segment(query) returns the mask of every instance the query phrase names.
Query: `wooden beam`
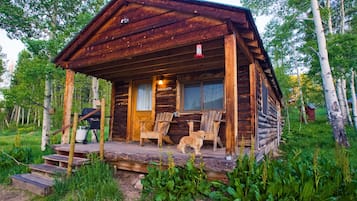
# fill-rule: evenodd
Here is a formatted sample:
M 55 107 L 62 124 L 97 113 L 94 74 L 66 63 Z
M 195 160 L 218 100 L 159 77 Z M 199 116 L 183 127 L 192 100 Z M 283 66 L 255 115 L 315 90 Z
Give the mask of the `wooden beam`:
M 235 34 L 225 36 L 225 78 L 226 100 L 225 98 L 226 104 L 226 156 L 233 156 L 235 153 L 237 133 L 238 133 L 238 98 L 237 93 L 238 95 L 237 80 L 237 45 L 236 38 Z
M 264 59 L 266 59 L 264 55 L 260 54 L 254 54 L 254 58 L 264 61 L 266 60 Z
M 251 48 L 251 50 L 250 48 L 251 52 L 259 55 L 262 55 L 262 50 L 259 48 Z
M 101 100 L 101 110 L 100 127 L 100 140 L 99 145 L 100 159 L 103 160 L 104 160 L 104 137 L 105 121 L 105 100 L 103 97 Z
M 250 40 L 255 40 L 254 34 L 255 33 L 251 31 L 248 31 L 244 32 L 239 32 L 239 34 L 240 34 L 242 38 Z
M 71 138 L 70 143 L 70 147 L 68 157 L 67 174 L 68 178 L 72 173 L 72 167 L 74 154 L 75 148 L 75 143 L 77 127 L 78 119 L 78 113 L 74 113 L 74 120 L 73 125 Z
M 255 40 L 247 42 L 247 45 L 251 47 L 257 47 L 258 49 L 259 45 L 257 40 Z
M 65 86 L 64 99 L 63 118 L 62 128 L 65 128 L 63 131 L 61 139 L 61 144 L 68 144 L 69 142 L 69 137 L 70 129 L 69 125 L 66 129 L 66 126 L 71 124 L 71 116 L 72 104 L 74 88 L 74 75 L 75 75 L 74 71 L 67 69 L 66 70 L 66 77 Z
M 116 87 L 114 82 L 111 82 L 111 86 L 112 88 L 111 93 L 110 114 L 111 114 L 110 116 L 110 120 L 109 137 L 109 141 L 112 141 L 113 135 L 114 116 L 115 114 L 115 99 L 116 91 Z
M 132 106 L 133 96 L 133 81 L 131 80 L 129 81 L 128 94 L 128 100 L 127 117 L 127 126 L 126 137 L 126 141 L 129 142 L 132 138 L 132 118 L 133 110 L 134 110 Z
M 250 111 L 251 117 L 250 122 L 251 120 L 251 124 L 250 124 L 253 137 L 256 137 L 257 135 L 257 129 L 258 123 L 256 117 L 257 119 L 257 109 L 256 90 L 256 67 L 254 63 L 253 63 L 249 65 L 249 73 L 250 91 Z M 256 142 L 256 146 L 258 145 Z

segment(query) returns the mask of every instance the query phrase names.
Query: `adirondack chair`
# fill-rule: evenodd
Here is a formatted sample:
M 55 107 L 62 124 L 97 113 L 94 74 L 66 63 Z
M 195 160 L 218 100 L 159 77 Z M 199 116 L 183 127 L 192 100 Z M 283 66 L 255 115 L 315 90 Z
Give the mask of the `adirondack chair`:
M 157 113 L 156 117 L 152 131 L 147 131 L 146 127 L 146 123 L 149 123 L 144 121 L 140 122 L 140 145 L 143 146 L 144 140 L 145 139 L 157 139 L 158 141 L 158 146 L 162 146 L 162 142 L 163 140 L 169 143 L 173 144 L 173 143 L 167 134 L 173 117 L 173 113 L 163 112 L 165 113 Z
M 189 133 L 190 137 L 191 135 L 196 133 L 203 132 L 205 135 L 205 140 L 213 141 L 213 151 L 216 151 L 217 146 L 217 142 L 222 148 L 224 146 L 223 145 L 219 136 L 218 135 L 221 120 L 222 116 L 222 112 L 216 111 L 208 111 L 203 113 L 201 117 L 201 121 L 190 120 L 188 121 L 189 129 Z M 194 122 L 200 122 L 200 130 L 196 131 L 194 131 Z

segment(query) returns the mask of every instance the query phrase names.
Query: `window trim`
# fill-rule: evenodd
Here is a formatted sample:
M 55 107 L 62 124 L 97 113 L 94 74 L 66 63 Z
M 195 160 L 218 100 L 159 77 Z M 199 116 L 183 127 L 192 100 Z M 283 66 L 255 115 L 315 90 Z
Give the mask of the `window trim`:
M 189 80 L 191 81 L 183 81 L 179 82 L 180 89 L 179 94 L 180 92 L 180 97 L 179 102 L 180 100 L 179 107 L 179 111 L 182 113 L 194 113 L 207 111 L 212 110 L 221 111 L 225 111 L 225 80 L 221 78 L 222 79 L 207 79 L 195 81 Z M 223 94 L 222 98 L 223 98 L 222 108 L 218 109 L 208 109 L 206 110 L 203 108 L 204 104 L 204 93 L 203 91 L 204 83 L 221 83 L 223 87 Z M 185 110 L 185 100 L 184 102 L 185 95 L 184 91 L 185 89 L 185 85 L 192 85 L 194 84 L 199 84 L 200 86 L 200 110 Z
M 267 115 L 269 111 L 269 92 L 268 87 L 263 80 L 262 85 L 262 112 L 263 114 Z M 266 96 L 264 96 L 264 88 L 266 92 Z

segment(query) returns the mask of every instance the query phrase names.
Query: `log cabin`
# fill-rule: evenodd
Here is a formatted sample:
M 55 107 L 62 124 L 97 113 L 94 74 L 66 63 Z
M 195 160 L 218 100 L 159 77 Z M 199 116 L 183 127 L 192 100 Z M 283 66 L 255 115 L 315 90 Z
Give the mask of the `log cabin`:
M 219 135 L 224 145 L 222 158 L 228 160 L 237 155 L 238 147 L 253 147 L 258 155 L 263 155 L 277 148 L 282 132 L 282 95 L 268 55 L 264 48 L 250 10 L 244 8 L 203 1 L 189 0 L 111 0 L 100 12 L 54 59 L 54 63 L 66 71 L 66 84 L 64 106 L 64 125 L 69 125 L 73 90 L 74 73 L 82 73 L 112 82 L 110 130 L 110 141 L 131 143 L 139 141 L 139 121 L 144 120 L 154 120 L 156 114 L 163 112 L 174 112 L 173 122 L 168 132 L 170 138 L 176 145 L 182 137 L 188 135 L 187 120 L 199 120 L 203 112 L 210 110 L 221 111 L 223 115 L 219 130 Z M 69 129 L 66 129 L 63 134 L 62 142 L 68 142 Z M 137 144 L 137 149 L 144 149 Z

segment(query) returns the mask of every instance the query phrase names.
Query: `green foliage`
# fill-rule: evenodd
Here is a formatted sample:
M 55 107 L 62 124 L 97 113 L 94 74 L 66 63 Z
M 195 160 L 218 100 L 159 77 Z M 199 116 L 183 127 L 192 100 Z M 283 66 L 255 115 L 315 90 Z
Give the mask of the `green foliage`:
M 193 155 L 187 162 L 185 167 L 179 167 L 175 166 L 173 159 L 171 155 L 169 155 L 169 166 L 167 170 L 163 170 L 161 164 L 154 164 L 148 168 L 148 173 L 142 181 L 143 186 L 142 197 L 141 195 L 142 200 L 169 201 L 180 200 L 184 201 L 195 200 L 199 198 L 206 197 L 210 194 L 210 184 L 207 180 L 206 181 L 207 177 L 203 170 L 203 164 L 202 162 L 199 168 L 195 167 L 195 158 Z
M 167 170 L 163 170 L 160 164 L 149 168 L 149 173 L 142 181 L 144 188 L 142 196 L 146 200 L 169 200 L 174 197 L 178 200 L 194 200 L 198 198 L 205 200 L 230 201 L 233 200 L 241 201 L 268 200 L 342 200 L 357 200 L 357 147 L 355 143 L 357 137 L 355 131 L 351 129 L 347 129 L 351 142 L 351 149 L 345 149 L 335 144 L 332 139 L 331 127 L 328 123 L 325 115 L 326 111 L 322 109 L 316 109 L 316 122 L 310 122 L 308 125 L 300 124 L 298 109 L 290 109 L 291 113 L 291 133 L 285 132 L 283 136 L 283 143 L 280 147 L 283 151 L 283 156 L 278 159 L 273 159 L 268 156 L 262 162 L 256 162 L 253 155 L 242 155 L 237 159 L 235 169 L 227 174 L 229 180 L 227 184 L 216 181 L 206 181 L 206 176 L 203 171 L 197 168 L 195 172 L 189 171 L 193 164 L 192 158 L 185 167 L 177 167 L 173 164 L 172 159 Z M 191 186 L 201 183 L 209 193 L 202 193 L 201 188 Z M 189 187 L 186 191 L 189 197 L 181 197 L 180 189 L 186 188 Z M 204 176 L 197 176 L 202 173 Z
M 56 179 L 54 189 L 54 194 L 48 197 L 48 200 L 56 200 L 91 201 L 109 200 L 118 201 L 123 200 L 123 196 L 122 192 L 118 188 L 118 184 L 113 177 L 113 169 L 107 164 L 101 161 L 97 158 L 92 158 L 91 164 L 84 166 L 79 169 L 70 177 L 62 179 Z
M 33 156 L 32 151 L 30 148 L 21 146 L 21 140 L 20 135 L 16 135 L 14 142 L 11 149 L 7 151 L 1 150 L 0 151 L 0 170 L 1 168 L 0 177 L 0 183 L 10 183 L 10 176 L 16 174 L 21 173 L 28 172 L 28 167 L 24 164 L 30 164 L 33 160 Z

